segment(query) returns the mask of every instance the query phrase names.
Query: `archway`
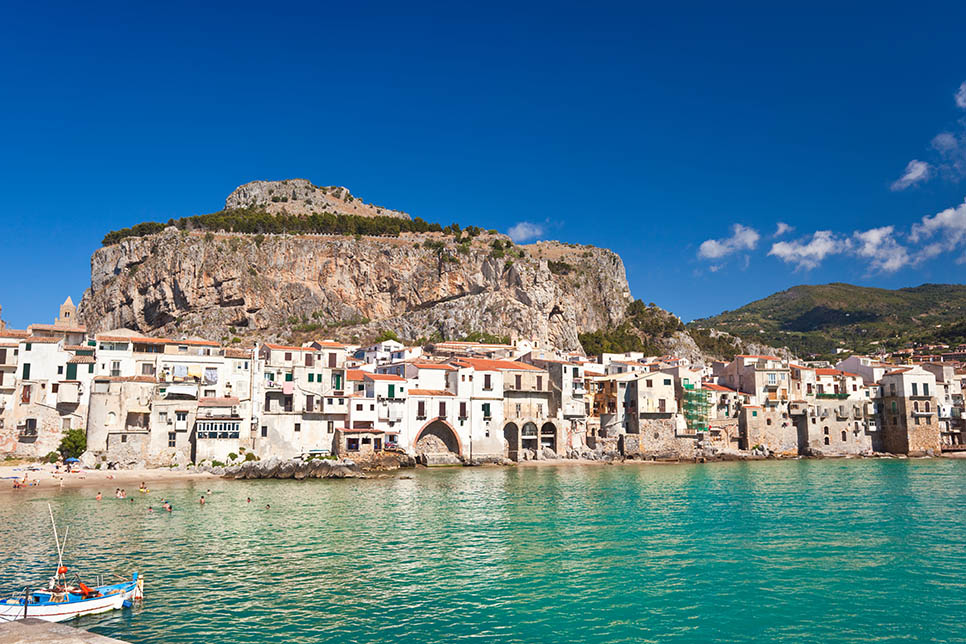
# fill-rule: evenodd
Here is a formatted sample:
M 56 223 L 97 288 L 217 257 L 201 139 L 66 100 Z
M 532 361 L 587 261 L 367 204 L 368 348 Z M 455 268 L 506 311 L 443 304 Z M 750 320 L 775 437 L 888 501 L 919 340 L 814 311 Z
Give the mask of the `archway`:
M 528 422 L 523 425 L 521 432 L 521 448 L 532 450 L 536 455 L 539 451 L 539 439 L 537 427 L 533 422 Z
M 448 423 L 438 418 L 424 425 L 417 436 L 414 445 L 414 449 L 417 455 L 425 454 L 452 453 L 458 456 L 461 455 L 461 445 L 458 435 Z
M 541 426 L 540 439 L 540 449 L 548 447 L 556 453 L 557 453 L 557 428 L 552 422 L 546 422 Z
M 504 436 L 506 444 L 507 453 L 506 456 L 512 460 L 518 460 L 519 456 L 519 427 L 514 423 L 511 422 L 504 426 Z

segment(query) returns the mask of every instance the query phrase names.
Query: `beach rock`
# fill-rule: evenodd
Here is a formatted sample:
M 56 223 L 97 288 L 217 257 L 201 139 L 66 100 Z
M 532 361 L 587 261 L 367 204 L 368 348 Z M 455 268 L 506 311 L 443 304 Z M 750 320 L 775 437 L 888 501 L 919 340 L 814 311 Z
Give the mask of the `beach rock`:
M 262 462 L 248 461 L 223 468 L 213 468 L 212 473 L 219 473 L 226 478 L 239 479 L 263 479 L 267 478 L 296 479 L 301 480 L 309 478 L 323 479 L 328 478 L 366 478 L 365 473 L 361 471 L 359 467 L 350 461 L 308 460 L 293 459 L 283 461 L 275 457 Z
M 441 466 L 448 466 L 459 465 L 463 462 L 456 455 L 450 452 L 438 452 L 434 453 L 426 453 L 419 455 L 418 459 L 421 464 L 428 467 Z
M 554 450 L 548 447 L 544 447 L 541 452 L 542 458 L 546 460 L 555 460 L 559 457 Z
M 79 460 L 80 465 L 85 469 L 91 469 L 95 467 L 97 461 L 96 457 L 93 452 L 86 451 L 80 455 Z

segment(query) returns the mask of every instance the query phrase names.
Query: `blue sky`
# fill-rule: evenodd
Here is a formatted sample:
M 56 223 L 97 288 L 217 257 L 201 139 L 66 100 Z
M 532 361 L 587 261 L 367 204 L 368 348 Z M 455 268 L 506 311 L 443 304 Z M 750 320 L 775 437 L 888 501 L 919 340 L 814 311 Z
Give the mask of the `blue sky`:
M 219 210 L 231 189 L 250 180 L 304 177 L 318 184 L 343 184 L 364 199 L 431 220 L 535 233 L 537 237 L 606 246 L 622 254 L 634 296 L 661 305 L 688 320 L 730 309 L 796 284 L 842 281 L 893 288 L 929 282 L 962 282 L 966 236 L 966 61 L 962 47 L 963 3 L 808 4 L 808 10 L 777 7 L 786 4 L 670 3 L 507 3 L 428 5 L 366 2 L 298 5 L 95 3 L 8 3 L 0 24 L 0 206 L 5 276 L 0 285 L 4 319 L 16 327 L 52 318 L 66 294 L 78 301 L 89 282 L 89 258 L 105 232 L 137 223 Z

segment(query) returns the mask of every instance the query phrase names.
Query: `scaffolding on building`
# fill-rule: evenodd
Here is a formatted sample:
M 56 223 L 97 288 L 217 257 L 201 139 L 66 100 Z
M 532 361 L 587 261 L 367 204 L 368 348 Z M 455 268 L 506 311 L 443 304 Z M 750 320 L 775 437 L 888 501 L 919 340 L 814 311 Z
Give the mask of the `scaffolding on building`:
M 700 387 L 695 388 L 694 384 L 685 384 L 683 387 L 683 409 L 688 429 L 693 432 L 706 432 L 709 428 L 709 418 L 711 405 L 710 400 L 710 392 Z

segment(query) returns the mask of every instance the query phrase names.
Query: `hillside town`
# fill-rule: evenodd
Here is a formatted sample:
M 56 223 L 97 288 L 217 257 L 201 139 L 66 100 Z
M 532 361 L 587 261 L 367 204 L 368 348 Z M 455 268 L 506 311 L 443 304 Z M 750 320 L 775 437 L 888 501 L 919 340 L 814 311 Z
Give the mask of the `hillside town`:
M 66 431 L 84 430 L 88 447 L 82 458 L 87 467 L 169 467 L 278 457 L 336 456 L 367 464 L 400 455 L 426 465 L 559 459 L 698 459 L 757 456 L 928 455 L 964 450 L 963 352 L 935 346 L 888 356 L 847 356 L 836 364 L 801 363 L 770 355 L 736 355 L 732 360 L 695 364 L 684 358 L 627 353 L 593 356 L 558 351 L 521 338 L 509 343 L 442 341 L 411 347 L 392 339 L 362 347 L 324 339 L 295 346 L 267 343 L 244 347 L 197 338 L 157 338 L 124 329 L 92 335 L 76 321 L 77 309 L 68 297 L 52 324 L 37 323 L 18 331 L 0 322 L 0 455 L 41 459 L 57 449 Z

